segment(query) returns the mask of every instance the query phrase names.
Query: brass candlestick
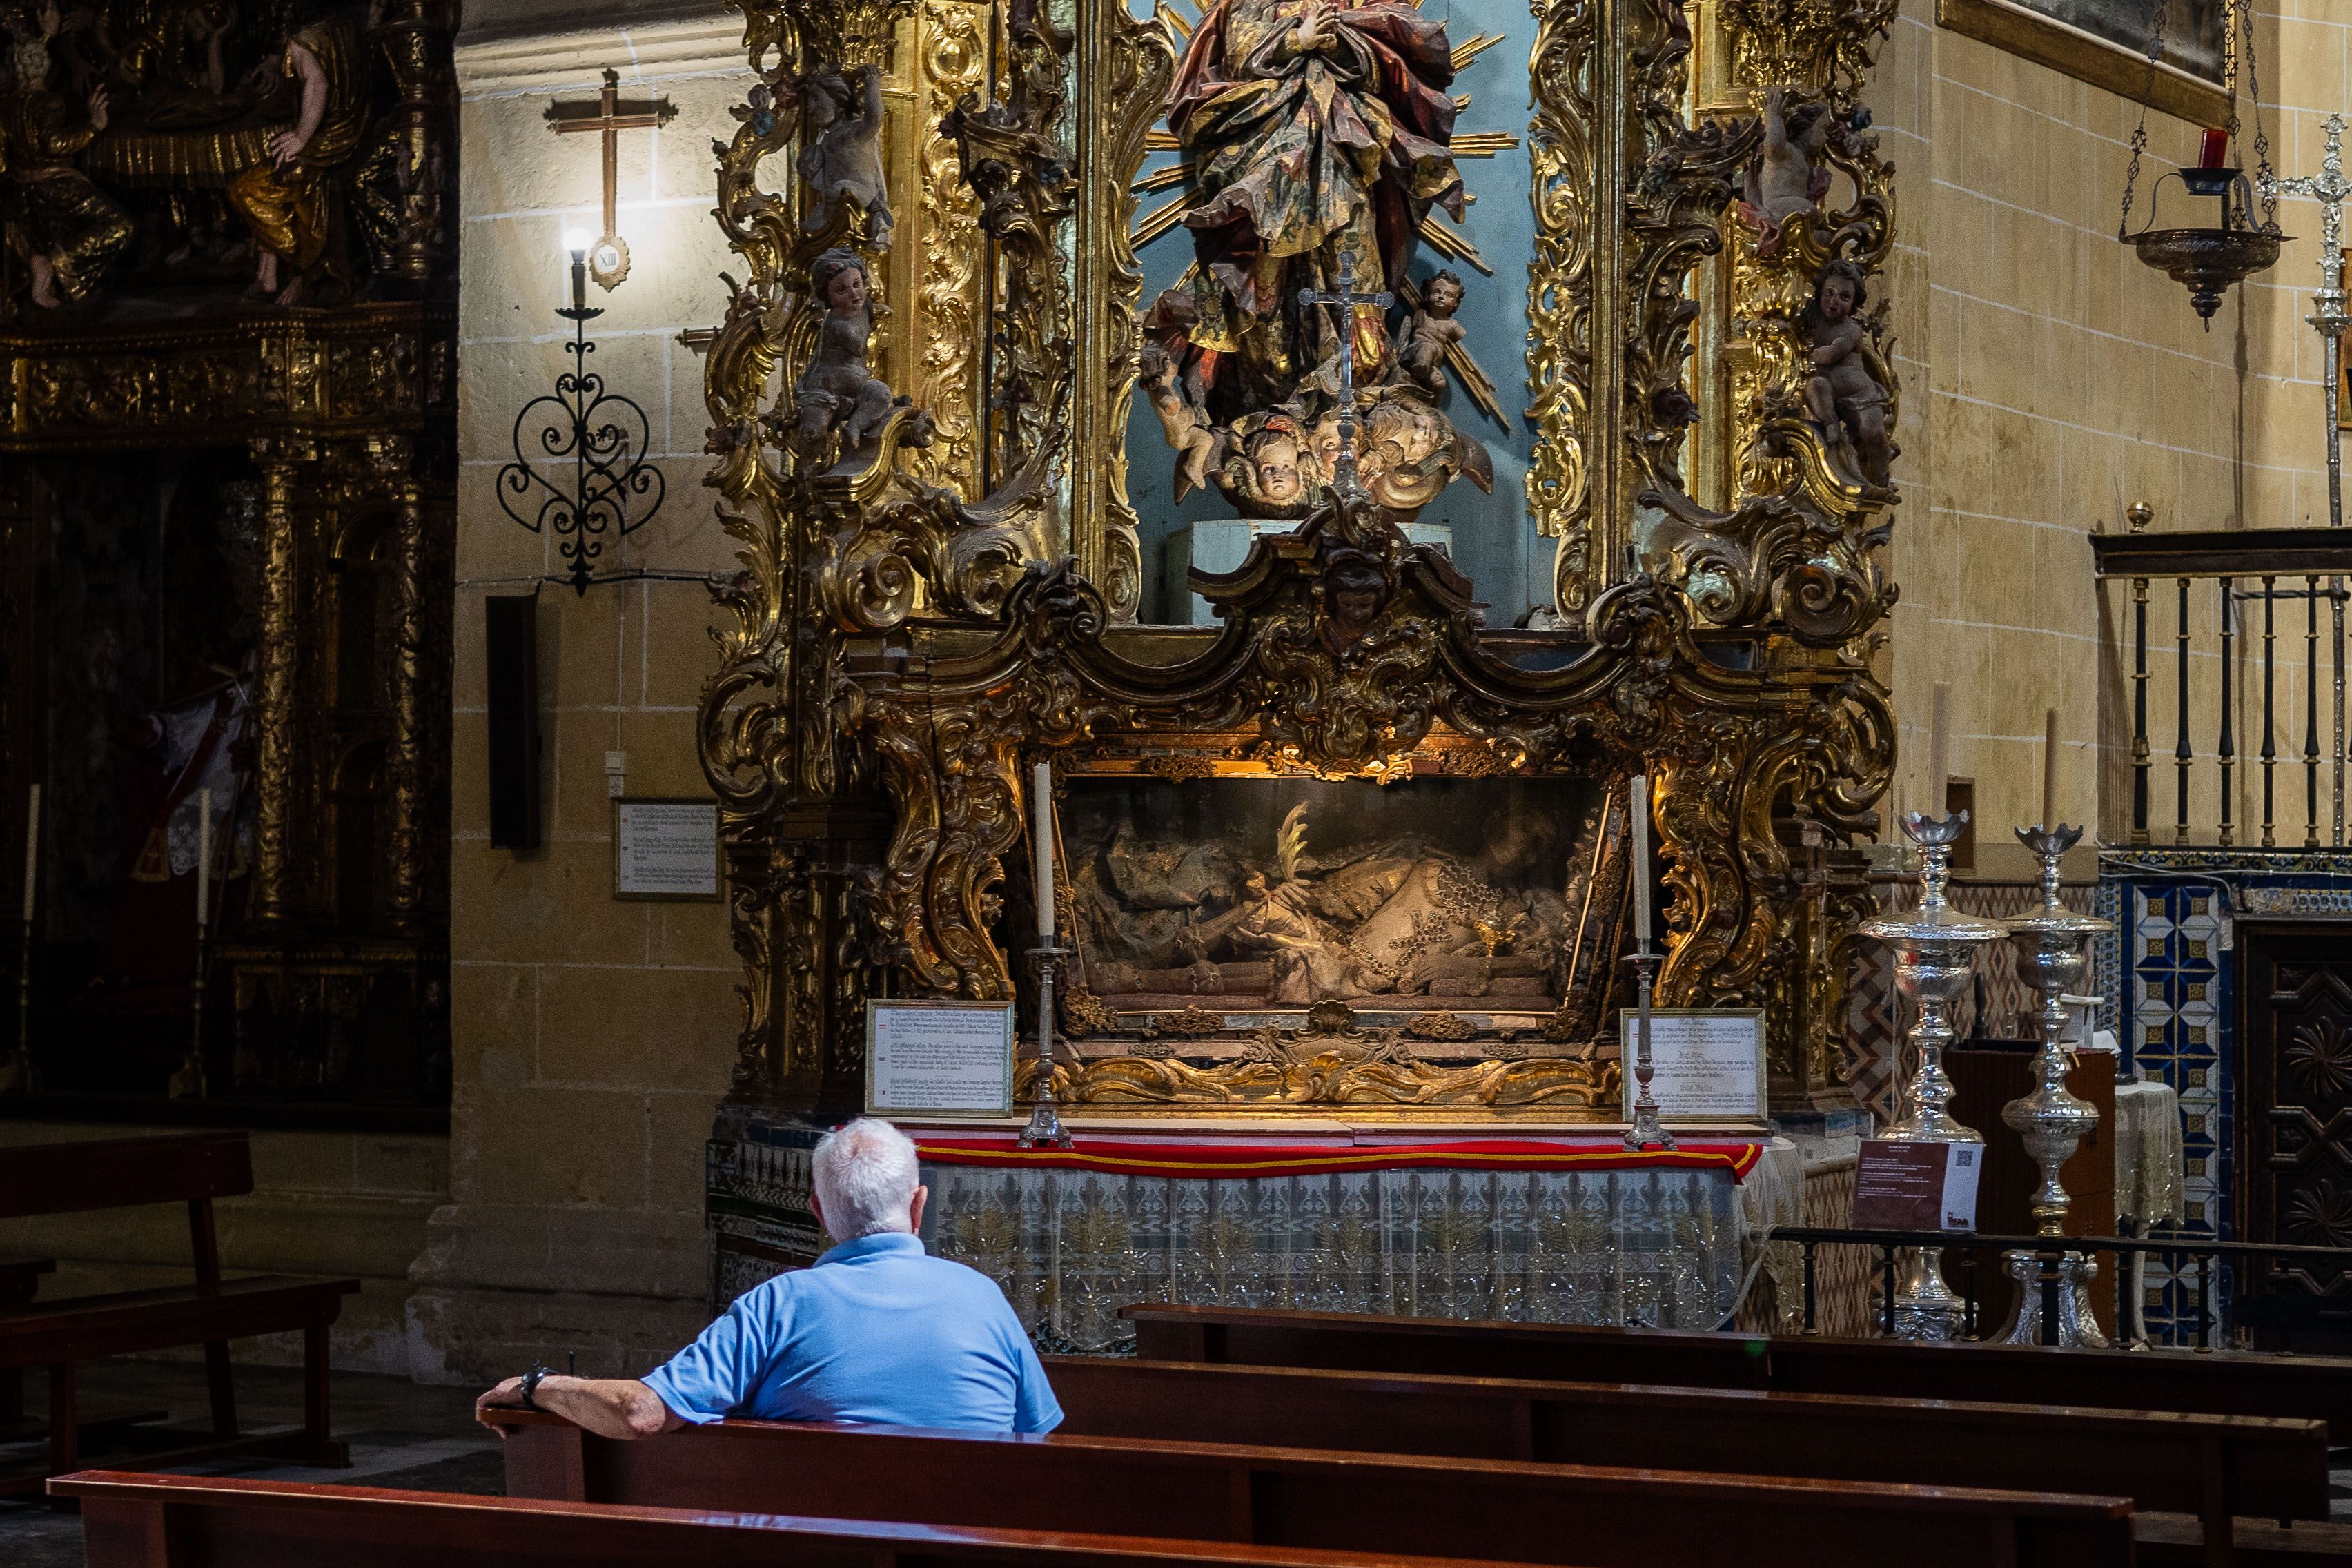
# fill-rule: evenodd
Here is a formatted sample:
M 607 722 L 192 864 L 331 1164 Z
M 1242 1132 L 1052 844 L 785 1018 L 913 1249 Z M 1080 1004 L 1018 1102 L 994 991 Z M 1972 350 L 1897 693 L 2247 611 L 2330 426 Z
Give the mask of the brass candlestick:
M 1917 1060 L 1896 1120 L 1879 1131 L 1881 1141 L 1930 1143 L 1983 1143 L 1980 1134 L 1952 1119 L 1948 1108 L 1954 1089 L 1942 1066 L 1942 1053 L 1955 1037 L 1948 1009 L 1970 990 L 1977 952 L 2005 935 L 2001 927 L 1951 909 L 1946 893 L 1951 848 L 1969 818 L 1965 811 L 1937 818 L 1911 812 L 1900 819 L 1904 832 L 1919 848 L 1922 899 L 1916 910 L 1874 918 L 1859 928 L 1862 934 L 1884 942 L 1895 951 L 1896 992 L 1916 1009 L 1909 1038 Z M 1940 1247 L 1918 1248 L 1910 1258 L 1896 1293 L 1895 1331 L 1899 1339 L 1942 1340 L 1959 1338 L 1963 1304 L 1940 1276 Z
M 1637 1096 L 1623 1145 L 1628 1151 L 1640 1152 L 1654 1148 L 1673 1152 L 1677 1146 L 1660 1123 L 1658 1108 L 1652 1092 L 1654 1067 L 1652 1045 L 1653 1014 L 1653 984 L 1658 960 L 1644 931 L 1637 950 L 1626 959 L 1635 967 L 1637 977 L 1637 1000 L 1636 1047 L 1631 1073 L 1637 1087 Z
M 2063 1042 L 2069 1014 L 2063 996 L 2078 983 L 2087 965 L 2085 943 L 2111 928 L 2108 921 L 2064 909 L 2059 895 L 2061 858 L 2083 837 L 2079 826 L 2039 825 L 2015 833 L 2041 863 L 2042 900 L 2040 909 L 2005 922 L 2022 979 L 2041 994 L 2037 1022 L 2042 1040 L 2034 1060 L 2035 1088 L 2002 1108 L 2002 1122 L 2018 1134 L 2041 1170 L 2042 1183 L 2030 1204 L 2038 1237 L 2061 1237 L 2071 1200 L 2060 1178 L 2061 1168 L 2099 1122 L 2095 1108 L 2070 1092 L 2064 1083 L 2074 1058 Z M 2000 1338 L 2008 1342 L 2104 1347 L 2107 1342 L 2085 1305 L 2096 1262 L 2080 1253 L 2017 1251 L 2004 1254 L 2004 1270 L 2020 1286 L 2020 1307 Z
M 1051 944 L 1050 937 L 1045 944 L 1029 952 L 1039 976 L 1039 998 L 1036 1056 L 1038 1069 L 1031 1118 L 1018 1139 L 1020 1148 L 1071 1148 L 1073 1139 L 1060 1120 L 1053 1089 L 1055 973 L 1059 963 L 1072 950 Z

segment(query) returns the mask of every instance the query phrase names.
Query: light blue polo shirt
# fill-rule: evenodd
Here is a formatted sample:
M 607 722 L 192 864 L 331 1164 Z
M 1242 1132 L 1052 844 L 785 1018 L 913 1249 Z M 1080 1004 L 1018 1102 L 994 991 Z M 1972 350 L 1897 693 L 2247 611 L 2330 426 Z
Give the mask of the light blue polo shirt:
M 927 1256 L 919 1237 L 887 1232 L 839 1244 L 807 1268 L 782 1273 L 742 1295 L 693 1342 L 644 1379 L 672 1412 L 689 1423 L 709 1424 L 730 1415 L 761 1418 L 1044 1433 L 1060 1424 L 1064 1413 L 1018 1321 L 995 1282 L 967 1266 Z

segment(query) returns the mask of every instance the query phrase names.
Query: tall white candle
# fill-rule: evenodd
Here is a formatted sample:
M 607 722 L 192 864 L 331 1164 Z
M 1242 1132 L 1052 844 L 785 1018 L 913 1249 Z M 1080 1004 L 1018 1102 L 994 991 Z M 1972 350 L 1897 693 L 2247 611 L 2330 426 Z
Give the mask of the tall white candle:
M 1649 775 L 1637 775 L 1632 782 L 1629 802 L 1633 847 L 1631 869 L 1635 899 L 1634 935 L 1638 943 L 1648 945 L 1653 922 L 1651 859 L 1649 840 L 1651 798 Z
M 34 782 L 29 787 L 25 855 L 22 907 L 23 921 L 28 927 L 34 920 L 38 879 L 40 810 L 42 785 Z
M 212 791 L 207 787 L 198 791 L 199 819 L 196 871 L 196 921 L 200 931 L 208 925 L 209 892 L 212 841 Z
M 1033 774 L 1033 818 L 1038 932 L 1042 945 L 1051 946 L 1055 932 L 1054 863 L 1051 796 L 1052 776 L 1050 763 L 1036 763 Z
M 2045 710 L 2045 727 L 2041 826 L 2052 827 L 2057 825 L 2055 800 L 2059 732 L 2058 711 L 2053 708 Z
M 1928 791 L 1932 816 L 1940 818 L 1948 815 L 1949 707 L 1951 688 L 1948 682 L 1936 682 L 1933 689 L 1930 738 Z

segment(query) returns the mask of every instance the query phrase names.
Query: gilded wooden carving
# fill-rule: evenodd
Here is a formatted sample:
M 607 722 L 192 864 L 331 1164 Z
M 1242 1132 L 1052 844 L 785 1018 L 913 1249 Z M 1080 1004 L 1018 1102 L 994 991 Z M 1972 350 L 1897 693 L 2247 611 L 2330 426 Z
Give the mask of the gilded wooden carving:
M 1870 442 L 1897 409 L 1882 315 L 1804 310 L 1820 277 L 1845 264 L 1866 294 L 1892 240 L 1887 186 L 1857 96 L 1883 7 L 1829 17 L 1771 0 L 1722 0 L 1741 83 L 1823 106 L 1793 118 L 1843 127 L 1816 151 L 1853 195 L 1834 212 L 1777 210 L 1770 250 L 1737 216 L 1759 165 L 1792 147 L 1789 116 L 1688 121 L 1682 107 L 1691 39 L 1677 10 L 1633 0 L 1546 0 L 1529 59 L 1535 254 L 1529 265 L 1528 527 L 1558 539 L 1549 630 L 1510 634 L 1483 626 L 1475 590 L 1444 553 L 1408 541 L 1400 509 L 1315 466 L 1297 432 L 1297 467 L 1330 479 L 1232 572 L 1192 579 L 1221 616 L 1216 631 L 1136 626 L 1141 562 L 1123 480 L 1128 407 L 1144 363 L 1133 193 L 1143 159 L 1191 27 L 1097 4 L 1002 10 L 992 57 L 950 0 L 742 0 L 756 86 L 719 153 L 719 222 L 747 268 L 706 371 L 720 512 L 742 550 L 700 728 L 705 766 L 720 797 L 747 1012 L 738 1090 L 843 1104 L 857 1097 L 859 1005 L 869 988 L 983 998 L 1025 996 L 1015 957 L 1029 763 L 1052 759 L 1059 773 L 1157 779 L 1589 779 L 1620 802 L 1633 773 L 1658 775 L 1672 939 L 1662 1001 L 1768 1008 L 1776 1085 L 1831 1088 L 1827 1039 L 1853 855 L 1891 767 L 1893 725 L 1861 650 L 1893 598 L 1876 559 L 1894 491 Z M 1459 1005 L 1390 1026 L 1311 1019 L 1230 1029 L 1212 1001 L 1122 1011 L 1118 994 L 1077 983 L 1063 993 L 1056 1097 L 1092 1108 L 1334 1106 L 1567 1116 L 1614 1114 L 1610 980 L 1623 935 L 1622 847 L 1595 858 L 1587 979 L 1549 1013 L 1471 1022 Z M 809 443 L 794 388 L 820 347 L 819 258 L 876 252 L 865 219 L 760 184 L 799 131 L 793 82 L 865 61 L 911 71 L 917 102 L 955 101 L 937 122 L 893 127 L 923 185 L 894 210 L 921 215 L 911 286 L 922 302 L 897 409 L 866 438 Z M 1696 306 L 1685 281 L 1729 236 L 1739 281 L 1741 487 L 1721 512 L 1692 500 L 1685 436 L 1705 411 L 1686 381 Z M 1833 337 L 1846 358 L 1820 376 L 1806 364 Z M 1449 339 L 1398 339 L 1434 366 Z M 1442 325 L 1448 297 L 1398 308 Z

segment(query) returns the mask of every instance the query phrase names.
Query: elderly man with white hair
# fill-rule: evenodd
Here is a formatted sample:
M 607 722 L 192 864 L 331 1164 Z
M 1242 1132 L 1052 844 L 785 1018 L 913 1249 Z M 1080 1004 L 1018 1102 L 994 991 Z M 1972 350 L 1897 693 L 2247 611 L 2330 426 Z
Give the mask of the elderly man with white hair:
M 535 1371 L 503 1382 L 478 1398 L 477 1416 L 494 1405 L 548 1409 L 608 1438 L 643 1437 L 735 1415 L 764 1418 L 1043 1433 L 1058 1425 L 1064 1415 L 1020 1323 L 993 1281 L 961 1265 L 928 1256 L 917 1234 L 927 1198 L 913 1142 L 888 1122 L 862 1118 L 821 1139 L 813 1157 L 813 1210 L 836 1244 L 808 1268 L 782 1273 L 741 1296 L 692 1343 L 643 1379 L 589 1379 Z

